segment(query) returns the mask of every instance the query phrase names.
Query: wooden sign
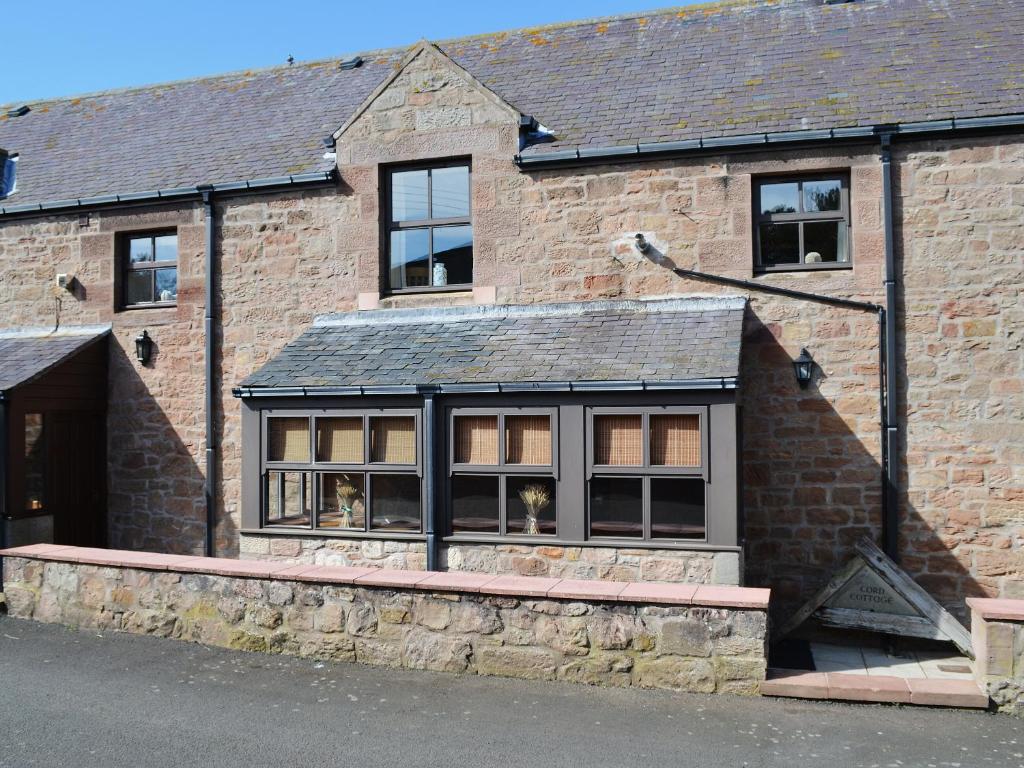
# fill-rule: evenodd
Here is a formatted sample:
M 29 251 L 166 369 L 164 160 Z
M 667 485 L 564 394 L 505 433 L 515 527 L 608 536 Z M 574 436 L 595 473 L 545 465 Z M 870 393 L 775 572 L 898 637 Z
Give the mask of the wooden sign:
M 856 544 L 856 556 L 830 580 L 828 584 L 784 625 L 779 637 L 787 635 L 812 616 L 826 626 L 859 629 L 902 636 L 910 636 L 952 642 L 969 657 L 974 658 L 970 633 L 869 539 L 865 538 Z

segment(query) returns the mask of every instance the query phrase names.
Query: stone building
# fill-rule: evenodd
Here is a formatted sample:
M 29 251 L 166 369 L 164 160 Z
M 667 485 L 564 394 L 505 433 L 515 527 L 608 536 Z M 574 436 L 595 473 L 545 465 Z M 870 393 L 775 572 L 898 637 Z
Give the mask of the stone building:
M 865 534 L 880 540 L 929 593 L 960 615 L 969 596 L 1024 597 L 1024 307 L 1024 6 L 992 0 L 786 0 L 726 3 L 465 38 L 257 71 L 4 107 L 0 115 L 4 187 L 0 199 L 2 514 L 7 544 L 48 540 L 177 553 L 596 578 L 768 585 L 784 607 L 815 591 Z

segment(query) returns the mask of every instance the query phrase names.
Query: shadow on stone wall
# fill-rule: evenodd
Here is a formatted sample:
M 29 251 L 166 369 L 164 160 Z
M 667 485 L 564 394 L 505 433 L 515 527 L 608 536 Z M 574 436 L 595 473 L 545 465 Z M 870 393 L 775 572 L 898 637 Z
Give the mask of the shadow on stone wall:
M 134 350 L 126 350 L 116 335 L 111 336 L 108 420 L 108 545 L 114 548 L 178 554 L 203 554 L 205 538 L 204 472 L 196 459 L 204 450 L 204 416 L 201 405 L 202 392 L 191 391 L 176 369 L 182 362 L 161 354 L 161 338 L 170 336 L 171 326 L 153 332 L 154 346 L 150 369 L 163 374 L 153 380 L 153 387 L 167 389 L 155 393 L 141 377 L 134 361 Z M 234 522 L 220 514 L 222 535 L 235 539 Z M 191 357 L 185 356 L 185 365 L 193 365 Z
M 865 534 L 880 543 L 882 528 L 878 406 L 877 371 L 864 370 L 865 386 L 857 388 L 861 403 L 847 403 L 843 416 L 819 390 L 830 364 L 824 352 L 813 382 L 801 391 L 794 376 L 790 355 L 752 308 L 747 310 L 743 356 L 744 447 L 743 456 L 747 584 L 772 587 L 774 620 L 782 622 L 824 585 L 831 575 L 854 555 L 854 543 Z M 911 506 L 906 490 L 905 447 L 895 459 L 901 475 L 898 505 L 901 565 L 928 592 L 955 615 L 966 618 L 965 598 L 986 592 L 945 544 L 942 534 Z M 856 433 L 849 425 L 852 407 L 860 424 Z M 906 423 L 906 401 L 899 403 L 900 421 Z M 829 354 L 840 355 L 842 350 L 832 342 Z M 813 338 L 807 343 L 813 357 L 815 352 Z M 862 427 L 870 423 L 873 433 Z

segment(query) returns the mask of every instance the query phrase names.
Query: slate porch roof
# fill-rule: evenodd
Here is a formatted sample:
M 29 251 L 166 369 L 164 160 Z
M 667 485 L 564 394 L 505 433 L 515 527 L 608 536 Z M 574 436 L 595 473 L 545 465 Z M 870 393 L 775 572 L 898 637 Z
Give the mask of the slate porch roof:
M 742 297 L 682 297 L 673 299 L 455 308 L 431 310 L 359 312 L 324 316 L 265 365 L 242 382 L 240 390 L 291 387 L 373 388 L 448 385 L 641 383 L 666 386 L 674 382 L 738 378 L 742 323 L 746 299 Z
M 520 112 L 534 115 L 557 136 L 557 142 L 532 148 L 529 152 L 770 132 L 1024 113 L 1024 3 L 1001 0 L 863 0 L 831 6 L 819 0 L 757 0 L 710 4 L 443 41 L 439 48 Z M 68 98 L 29 102 L 31 113 L 8 119 L 9 104 L 0 109 L 0 146 L 20 154 L 18 191 L 4 202 L 13 205 L 233 182 L 327 170 L 321 140 L 344 124 L 353 111 L 393 70 L 408 48 L 362 52 L 363 66 L 340 72 L 337 59 Z
M 109 326 L 68 327 L 52 333 L 40 330 L 10 331 L 0 330 L 0 395 L 38 378 L 62 362 L 109 333 Z

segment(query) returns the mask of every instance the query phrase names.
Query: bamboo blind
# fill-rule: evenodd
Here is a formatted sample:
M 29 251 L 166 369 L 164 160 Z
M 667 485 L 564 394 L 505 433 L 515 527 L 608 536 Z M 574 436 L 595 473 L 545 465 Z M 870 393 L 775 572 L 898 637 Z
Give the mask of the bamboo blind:
M 538 465 L 550 465 L 552 461 L 552 446 L 550 417 L 546 415 L 510 415 L 505 417 L 506 463 L 511 464 Z
M 666 414 L 650 416 L 650 435 L 651 465 L 690 467 L 701 465 L 700 417 L 695 414 Z
M 496 465 L 498 461 L 498 416 L 454 416 L 455 463 L 485 465 Z
M 642 415 L 595 415 L 594 420 L 594 463 L 600 465 L 629 466 L 643 465 L 643 438 Z
M 414 416 L 400 417 L 371 417 L 371 461 L 379 463 L 398 464 L 416 464 L 416 433 Z
M 352 464 L 363 464 L 363 440 L 362 417 L 342 417 L 340 418 L 322 418 L 317 420 L 317 461 Z
M 268 419 L 268 461 L 275 461 L 299 462 L 304 463 L 309 461 L 309 420 L 305 417 L 273 417 Z

